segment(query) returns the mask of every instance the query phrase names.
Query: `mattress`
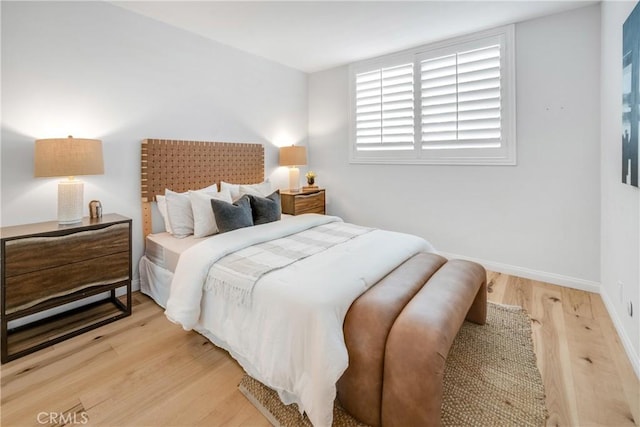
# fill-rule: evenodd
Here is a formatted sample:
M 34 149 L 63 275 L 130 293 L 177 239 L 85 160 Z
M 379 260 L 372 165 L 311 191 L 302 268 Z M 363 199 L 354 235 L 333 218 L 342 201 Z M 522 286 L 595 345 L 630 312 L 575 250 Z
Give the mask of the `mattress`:
M 158 304 L 164 308 L 170 293 L 171 281 L 180 257 L 183 252 L 206 239 L 207 238 L 195 238 L 191 236 L 179 239 L 174 237 L 168 232 L 147 235 L 145 246 L 145 255 L 140 259 L 139 268 L 141 291 L 155 300 Z
M 196 238 L 192 235 L 185 238 L 176 238 L 167 232 L 162 232 L 147 235 L 145 245 L 145 253 L 141 258 L 139 264 L 139 270 L 141 285 L 141 291 L 152 298 L 156 303 L 165 308 L 170 292 L 171 282 L 181 254 L 193 246 L 204 241 L 213 236 L 201 238 Z M 280 220 L 285 221 L 293 217 L 284 213 Z
M 196 238 L 192 235 L 185 238 L 176 238 L 167 232 L 148 235 L 146 239 L 145 252 L 145 257 L 151 262 L 157 266 L 169 271 L 174 272 L 181 254 L 188 249 L 206 239 L 204 238 Z

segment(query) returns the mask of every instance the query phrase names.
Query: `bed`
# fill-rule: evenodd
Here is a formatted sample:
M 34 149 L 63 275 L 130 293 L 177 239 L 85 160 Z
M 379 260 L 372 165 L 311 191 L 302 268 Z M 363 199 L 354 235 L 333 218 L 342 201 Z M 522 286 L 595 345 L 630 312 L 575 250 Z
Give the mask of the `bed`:
M 245 144 L 148 139 L 142 142 L 142 205 L 146 252 L 140 261 L 141 290 L 166 309 L 167 318 L 187 330 L 195 330 L 232 355 L 248 374 L 277 391 L 284 404 L 297 403 L 315 426 L 331 425 L 335 397 L 353 416 L 370 425 L 438 424 L 444 359 L 464 317 L 483 324 L 486 306 L 486 275 L 481 266 L 463 261 L 450 262 L 436 254 L 430 243 L 419 237 L 346 224 L 340 218 L 312 213 L 202 238 L 177 239 L 165 233 L 152 233 L 152 202 L 168 188 L 180 193 L 222 182 L 257 184 L 264 180 L 264 148 L 259 144 Z M 237 254 L 276 249 L 278 256 L 300 244 L 298 257 L 246 280 L 247 273 L 231 272 L 229 265 L 238 265 Z M 323 248 L 307 252 L 309 240 Z M 268 260 L 278 258 L 269 253 Z

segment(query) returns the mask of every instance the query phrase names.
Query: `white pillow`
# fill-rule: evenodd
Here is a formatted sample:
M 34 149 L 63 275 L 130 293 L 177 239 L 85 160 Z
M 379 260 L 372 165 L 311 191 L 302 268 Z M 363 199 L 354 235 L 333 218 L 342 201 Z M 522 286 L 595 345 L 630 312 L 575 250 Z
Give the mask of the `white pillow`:
M 218 187 L 215 183 L 207 187 L 198 190 L 194 190 L 197 191 L 211 193 L 217 193 L 218 191 Z
M 165 227 L 165 231 L 171 233 L 172 235 L 172 232 L 169 220 L 169 216 L 168 216 L 166 200 L 164 195 L 157 195 L 156 200 L 159 212 L 163 219 Z
M 240 194 L 239 190 L 240 186 L 239 184 L 234 184 L 228 183 L 224 181 L 220 181 L 220 190 L 222 191 L 227 190 L 230 192 L 232 199 L 238 198 Z
M 247 185 L 229 183 L 222 181 L 220 185 L 222 190 L 229 190 L 231 194 L 232 200 L 236 200 L 244 194 L 251 194 L 246 192 L 249 187 L 258 191 L 258 193 L 253 193 L 253 195 L 260 195 L 265 192 L 267 193 L 263 195 L 271 194 L 271 183 L 266 179 L 263 183 Z M 245 189 L 245 193 L 241 192 L 243 187 Z M 265 189 L 268 188 L 268 190 Z
M 256 196 L 261 197 L 266 197 L 273 193 L 272 187 L 270 182 L 266 181 L 260 184 L 246 185 L 240 185 L 239 191 L 241 195 L 247 194 Z
M 231 193 L 227 190 L 223 190 L 218 193 L 209 193 L 202 191 L 189 191 L 189 197 L 193 213 L 193 218 L 194 224 L 193 231 L 194 237 L 198 238 L 207 236 L 218 233 L 218 229 L 210 200 L 213 199 L 224 201 L 228 203 L 232 203 Z
M 165 195 L 169 220 L 173 236 L 179 238 L 183 238 L 193 234 L 193 226 L 194 222 L 190 199 L 189 198 L 188 193 L 177 193 L 167 189 L 165 191 Z
M 182 193 L 177 193 L 165 188 L 165 200 L 170 233 L 175 237 L 179 238 L 183 238 L 194 233 L 194 221 L 190 198 L 188 192 Z M 217 184 L 196 191 L 211 194 L 217 193 Z

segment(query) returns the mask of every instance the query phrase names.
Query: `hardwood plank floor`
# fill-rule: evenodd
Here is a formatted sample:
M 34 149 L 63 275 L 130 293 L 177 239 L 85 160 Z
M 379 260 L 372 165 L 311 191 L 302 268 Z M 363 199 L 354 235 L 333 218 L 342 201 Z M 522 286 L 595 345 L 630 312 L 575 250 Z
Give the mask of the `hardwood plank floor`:
M 134 293 L 134 315 L 1 366 L 0 425 L 5 426 L 38 426 L 51 419 L 50 425 L 80 424 L 87 418 L 87 425 L 106 426 L 269 426 L 268 421 L 236 390 L 243 371 L 229 355 L 195 332 L 186 332 L 166 320 L 160 307 L 141 293 Z M 549 426 L 637 425 L 640 418 L 639 384 L 599 295 L 564 288 L 489 271 L 489 300 L 498 303 L 523 306 L 532 318 L 534 344 L 540 369 L 546 388 Z

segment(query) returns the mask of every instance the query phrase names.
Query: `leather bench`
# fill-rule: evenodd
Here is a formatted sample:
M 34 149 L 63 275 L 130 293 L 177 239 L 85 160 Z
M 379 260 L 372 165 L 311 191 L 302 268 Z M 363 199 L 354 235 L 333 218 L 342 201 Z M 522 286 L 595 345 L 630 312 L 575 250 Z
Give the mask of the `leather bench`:
M 439 255 L 422 252 L 409 259 L 354 301 L 345 318 L 344 335 L 349 355 L 349 366 L 337 383 L 337 394 L 341 405 L 355 418 L 369 426 L 440 426 L 444 366 L 447 355 L 457 333 L 465 319 L 483 325 L 486 319 L 486 271 L 479 264 L 461 260 L 448 261 Z

